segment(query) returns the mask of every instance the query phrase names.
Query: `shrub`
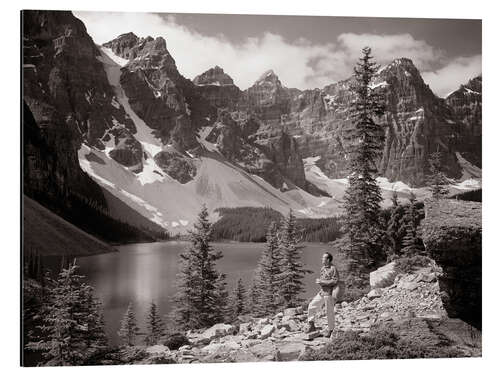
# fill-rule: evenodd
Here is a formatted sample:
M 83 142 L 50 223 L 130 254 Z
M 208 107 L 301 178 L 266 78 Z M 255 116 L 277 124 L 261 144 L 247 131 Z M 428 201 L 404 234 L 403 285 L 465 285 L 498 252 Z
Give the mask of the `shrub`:
M 146 358 L 148 355 L 144 348 L 139 347 L 135 346 L 128 346 L 121 348 L 119 351 L 119 358 L 121 362 L 126 363 L 131 363 L 135 362 L 140 361 Z
M 176 350 L 185 345 L 190 345 L 190 341 L 188 339 L 184 334 L 180 333 L 173 333 L 165 340 L 164 345 L 168 347 L 171 350 Z
M 410 340 L 400 337 L 395 331 L 387 329 L 380 328 L 372 330 L 368 333 L 360 333 L 352 331 L 337 332 L 331 343 L 318 350 L 304 352 L 306 353 L 299 359 L 308 361 L 317 360 L 355 360 L 378 359 L 397 359 L 420 358 L 446 358 L 463 356 L 463 353 L 451 346 L 430 346 L 416 339 Z
M 423 267 L 429 266 L 432 262 L 430 258 L 426 256 L 420 255 L 414 255 L 412 256 L 407 256 L 399 257 L 395 259 L 396 265 L 396 269 L 398 273 L 410 273 L 416 269 Z

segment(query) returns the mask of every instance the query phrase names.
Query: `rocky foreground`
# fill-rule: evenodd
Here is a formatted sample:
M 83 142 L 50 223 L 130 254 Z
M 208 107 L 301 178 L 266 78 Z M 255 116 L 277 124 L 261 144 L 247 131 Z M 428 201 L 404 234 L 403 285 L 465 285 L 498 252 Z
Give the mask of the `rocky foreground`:
M 442 304 L 437 278 L 441 271 L 437 266 L 423 268 L 411 274 L 396 274 L 393 262 L 371 276 L 372 289 L 367 295 L 356 301 L 336 304 L 336 332 L 351 331 L 366 333 L 373 329 L 388 328 L 409 339 L 417 339 L 431 346 L 451 345 L 462 356 L 481 356 L 481 332 L 460 320 L 448 318 Z M 170 351 L 167 346 L 159 345 L 146 348 L 147 356 L 141 363 L 152 363 L 235 362 L 278 361 L 290 361 L 302 359 L 307 352 L 319 349 L 331 342 L 335 343 L 335 332 L 332 338 L 324 337 L 322 333 L 327 327 L 325 314 L 318 317 L 316 324 L 318 330 L 312 333 L 306 334 L 302 331 L 306 327 L 307 311 L 302 307 L 286 309 L 272 317 L 260 318 L 241 316 L 238 324 L 218 324 L 203 331 L 188 331 L 186 335 L 191 343 Z M 376 287 L 385 283 L 386 287 Z

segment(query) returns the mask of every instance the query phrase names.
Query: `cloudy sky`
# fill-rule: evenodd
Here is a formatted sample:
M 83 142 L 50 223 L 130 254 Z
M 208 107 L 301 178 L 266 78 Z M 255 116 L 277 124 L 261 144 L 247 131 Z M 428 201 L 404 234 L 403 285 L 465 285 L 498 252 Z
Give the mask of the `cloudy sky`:
M 221 66 L 242 90 L 248 87 L 266 70 L 273 69 L 285 86 L 303 89 L 321 87 L 349 76 L 362 47 L 370 46 L 377 61 L 383 65 L 399 57 L 411 58 L 428 84 L 437 95 L 444 96 L 481 72 L 481 21 L 474 20 L 326 17 L 178 14 L 74 12 L 85 24 L 89 33 L 97 44 L 102 44 L 123 33 L 132 31 L 139 36 L 163 36 L 181 74 L 190 79 L 216 65 Z

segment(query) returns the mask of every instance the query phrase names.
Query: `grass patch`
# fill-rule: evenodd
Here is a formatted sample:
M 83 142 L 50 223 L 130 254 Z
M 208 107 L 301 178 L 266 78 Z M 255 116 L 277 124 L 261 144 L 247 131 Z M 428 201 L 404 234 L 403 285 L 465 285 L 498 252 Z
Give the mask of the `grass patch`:
M 429 346 L 428 343 L 415 339 L 410 340 L 402 337 L 394 330 L 381 328 L 372 330 L 368 333 L 360 333 L 352 331 L 342 332 L 338 332 L 334 337 L 331 343 L 320 349 L 313 351 L 306 352 L 301 359 L 306 361 L 325 360 L 357 360 L 380 359 L 399 359 L 422 358 L 443 358 L 462 357 L 463 353 L 452 346 Z

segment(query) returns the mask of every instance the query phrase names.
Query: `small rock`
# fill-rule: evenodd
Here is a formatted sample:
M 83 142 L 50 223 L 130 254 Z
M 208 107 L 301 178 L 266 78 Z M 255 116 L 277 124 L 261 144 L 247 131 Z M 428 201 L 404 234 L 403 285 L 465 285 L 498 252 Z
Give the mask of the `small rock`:
M 293 332 L 298 331 L 300 330 L 300 326 L 296 321 L 292 320 L 291 319 L 288 323 L 289 330 Z
M 263 340 L 271 336 L 271 335 L 275 330 L 276 329 L 274 325 L 273 325 L 270 324 L 263 327 L 260 333 L 259 339 L 261 339 Z
M 163 345 L 156 345 L 145 348 L 145 351 L 150 354 L 156 354 L 154 355 L 161 354 L 170 354 L 170 351 L 168 347 Z
M 316 338 L 321 336 L 321 332 L 319 330 L 308 333 L 302 333 L 300 336 L 303 340 L 310 341 Z
M 348 303 L 345 301 L 344 300 L 341 304 L 341 307 L 344 308 L 348 307 Z
M 430 274 L 425 274 L 423 277 L 423 281 L 426 282 L 431 283 L 429 282 L 434 282 L 436 279 L 436 274 L 434 273 L 428 273 Z
M 247 323 L 241 323 L 239 328 L 239 332 L 240 334 L 243 333 L 243 334 L 251 330 L 251 325 L 253 325 L 249 322 Z
M 405 281 L 407 282 L 402 282 L 400 285 L 400 287 L 406 290 L 412 291 L 418 288 L 418 283 L 414 281 Z
M 287 316 L 294 316 L 298 314 L 297 308 L 288 308 L 284 310 L 284 315 Z
M 371 299 L 379 298 L 383 295 L 382 294 L 380 290 L 381 289 L 375 288 L 377 289 L 372 289 L 367 295 L 368 298 Z
M 258 324 L 263 325 L 269 324 L 270 320 L 267 318 L 262 318 L 258 320 Z

